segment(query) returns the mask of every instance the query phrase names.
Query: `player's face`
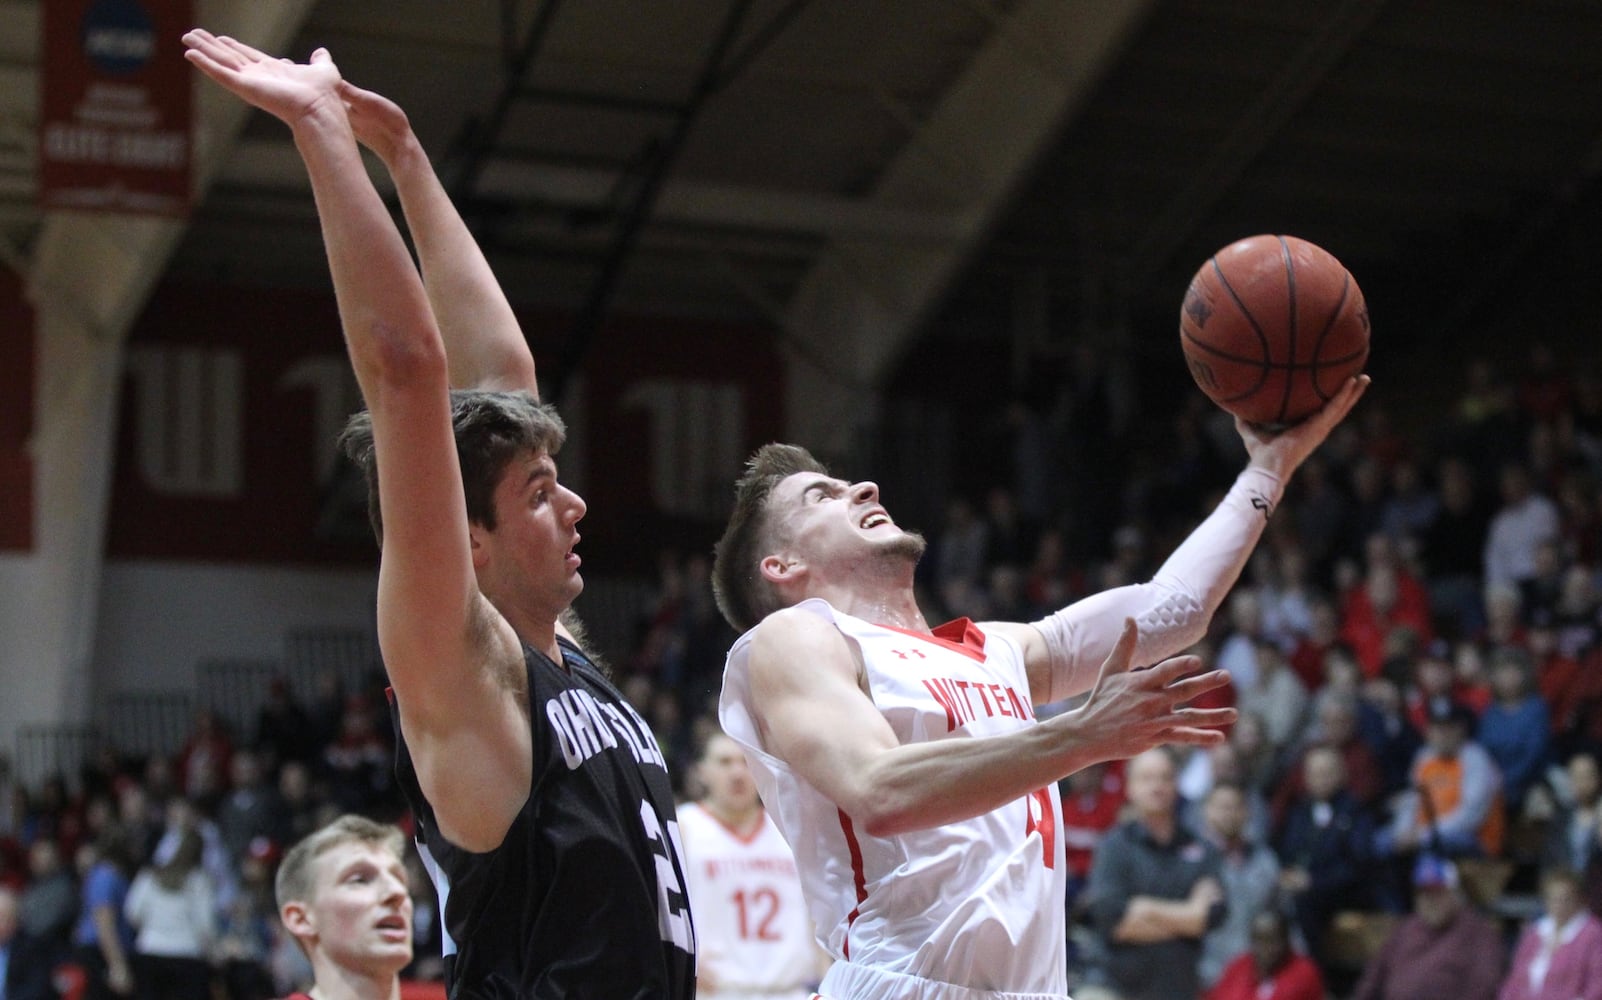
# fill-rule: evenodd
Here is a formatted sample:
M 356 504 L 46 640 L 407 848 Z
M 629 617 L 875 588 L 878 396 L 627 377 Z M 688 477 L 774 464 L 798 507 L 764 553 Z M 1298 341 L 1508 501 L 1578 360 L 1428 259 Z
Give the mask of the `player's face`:
M 379 974 L 402 969 L 412 958 L 412 903 L 408 890 L 408 877 L 401 859 L 381 845 L 350 841 L 332 847 L 318 857 L 314 899 L 306 905 L 317 946 L 340 966 Z
M 491 531 L 474 526 L 475 563 L 479 569 L 481 586 L 493 601 L 508 600 L 555 615 L 563 611 L 582 590 L 581 560 L 574 549 L 580 538 L 576 526 L 588 510 L 582 498 L 558 482 L 556 465 L 548 453 L 523 453 L 507 465 L 493 495 L 497 526 Z
M 887 557 L 917 562 L 927 544 L 921 535 L 898 528 L 880 502 L 877 485 L 868 481 L 849 483 L 820 474 L 803 472 L 790 475 L 775 487 L 771 502 L 789 546 L 814 570 L 837 563 L 848 569 L 867 559 Z
M 728 737 L 719 736 L 711 739 L 700 762 L 700 776 L 706 787 L 708 803 L 742 812 L 755 806 L 759 797 L 744 756 L 736 743 Z

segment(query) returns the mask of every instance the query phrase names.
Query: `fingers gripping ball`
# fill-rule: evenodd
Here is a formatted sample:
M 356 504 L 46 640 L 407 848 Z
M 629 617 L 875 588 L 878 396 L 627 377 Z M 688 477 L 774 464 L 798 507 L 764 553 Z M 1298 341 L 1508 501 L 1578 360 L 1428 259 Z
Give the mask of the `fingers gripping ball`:
M 1336 258 L 1318 246 L 1293 236 L 1259 235 L 1238 241 L 1217 252 L 1195 274 L 1185 296 L 1179 321 L 1182 347 L 1194 380 L 1215 403 L 1248 422 L 1271 426 L 1292 424 L 1320 409 L 1351 376 L 1361 373 L 1368 357 L 1370 330 L 1367 306 L 1354 278 Z

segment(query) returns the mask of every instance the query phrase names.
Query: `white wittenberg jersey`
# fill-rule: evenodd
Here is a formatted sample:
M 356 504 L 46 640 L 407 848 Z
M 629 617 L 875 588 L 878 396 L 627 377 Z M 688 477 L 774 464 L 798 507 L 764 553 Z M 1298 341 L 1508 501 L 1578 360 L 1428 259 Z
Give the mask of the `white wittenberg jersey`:
M 723 730 L 743 745 L 765 803 L 795 853 L 811 915 L 825 948 L 836 960 L 975 990 L 1066 995 L 1064 911 L 1065 859 L 1059 836 L 1060 806 L 1055 783 L 975 818 L 891 836 L 875 838 L 763 746 L 754 722 L 749 685 L 750 632 L 731 648 L 719 707 Z M 902 744 L 1000 735 L 1035 725 L 1021 648 L 1005 636 L 985 633 L 965 619 L 937 628 L 933 637 L 864 622 L 815 599 L 796 606 L 830 621 L 861 650 L 870 696 Z
M 749 836 L 741 836 L 699 805 L 689 804 L 679 807 L 680 830 L 687 863 L 686 873 L 699 941 L 698 970 L 716 986 L 718 995 L 755 994 L 780 998 L 788 993 L 804 999 L 816 977 L 816 947 L 793 854 L 776 825 L 765 812 L 758 827 Z

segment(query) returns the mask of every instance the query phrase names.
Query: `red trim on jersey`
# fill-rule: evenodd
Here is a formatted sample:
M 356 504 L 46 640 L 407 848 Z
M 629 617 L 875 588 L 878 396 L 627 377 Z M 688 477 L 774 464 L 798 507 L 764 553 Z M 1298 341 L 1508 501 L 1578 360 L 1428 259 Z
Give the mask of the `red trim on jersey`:
M 757 810 L 757 820 L 749 834 L 742 834 L 735 828 L 727 823 L 714 812 L 703 804 L 698 804 L 700 809 L 730 835 L 734 839 L 744 845 L 750 845 L 758 839 L 766 827 L 766 819 L 765 810 L 759 806 Z
M 968 617 L 961 617 L 937 626 L 927 633 L 881 624 L 880 626 L 921 640 L 931 642 L 980 662 L 985 661 L 986 634 Z
M 849 930 L 860 913 L 860 905 L 867 900 L 864 866 L 860 846 L 850 819 L 844 811 L 837 809 L 843 833 L 845 837 L 851 862 L 858 904 L 847 916 L 847 932 L 843 945 L 843 955 L 849 961 Z

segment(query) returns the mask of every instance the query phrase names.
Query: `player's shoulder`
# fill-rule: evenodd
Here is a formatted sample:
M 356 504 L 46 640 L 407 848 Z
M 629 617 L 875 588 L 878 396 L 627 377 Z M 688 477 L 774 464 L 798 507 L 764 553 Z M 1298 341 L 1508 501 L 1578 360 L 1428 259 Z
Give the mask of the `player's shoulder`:
M 767 644 L 776 641 L 807 640 L 817 640 L 840 635 L 835 622 L 836 613 L 832 607 L 822 600 L 812 599 L 770 613 L 750 631 L 751 641 L 756 644 Z

